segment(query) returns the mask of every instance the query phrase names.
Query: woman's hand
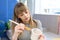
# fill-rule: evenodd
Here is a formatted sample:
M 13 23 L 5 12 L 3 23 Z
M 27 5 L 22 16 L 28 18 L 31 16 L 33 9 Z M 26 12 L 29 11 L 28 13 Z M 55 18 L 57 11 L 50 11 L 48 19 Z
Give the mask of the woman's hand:
M 14 40 L 17 40 L 17 37 L 24 31 L 25 25 L 22 23 L 21 23 L 15 26 L 15 28 L 14 33 L 12 37 Z
M 15 30 L 14 33 L 20 34 L 21 33 L 24 31 L 25 25 L 22 23 L 19 24 L 15 26 Z
M 39 40 L 45 40 L 45 38 L 43 34 L 42 33 L 39 37 Z

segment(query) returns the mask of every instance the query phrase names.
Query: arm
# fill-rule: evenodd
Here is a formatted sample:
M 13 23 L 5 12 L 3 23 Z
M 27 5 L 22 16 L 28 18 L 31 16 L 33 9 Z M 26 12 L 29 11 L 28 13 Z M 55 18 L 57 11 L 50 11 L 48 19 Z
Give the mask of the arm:
M 11 40 L 17 40 L 18 35 L 15 35 L 18 33 L 14 33 Z
M 39 28 L 43 33 L 43 29 L 42 24 L 40 20 L 37 20 L 37 28 Z
M 7 31 L 7 35 L 10 40 L 11 40 L 12 36 L 12 30 L 10 29 L 8 30 Z
M 19 23 L 21 24 L 15 26 L 14 32 L 12 36 L 12 40 L 17 40 L 18 39 L 18 35 L 19 37 L 21 33 L 23 33 L 25 25 L 23 23 Z
M 42 33 L 43 33 L 43 29 L 41 21 L 38 20 L 37 26 L 38 25 L 37 27 L 41 30 Z M 41 34 L 39 37 L 39 40 L 44 40 L 45 38 L 43 34 Z

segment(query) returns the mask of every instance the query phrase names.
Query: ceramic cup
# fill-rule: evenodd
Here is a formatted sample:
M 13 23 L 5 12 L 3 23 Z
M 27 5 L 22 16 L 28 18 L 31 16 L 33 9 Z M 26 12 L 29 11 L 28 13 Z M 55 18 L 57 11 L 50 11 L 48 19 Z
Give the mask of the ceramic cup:
M 41 30 L 37 28 L 33 28 L 31 31 L 31 40 L 38 40 L 39 36 L 42 34 Z

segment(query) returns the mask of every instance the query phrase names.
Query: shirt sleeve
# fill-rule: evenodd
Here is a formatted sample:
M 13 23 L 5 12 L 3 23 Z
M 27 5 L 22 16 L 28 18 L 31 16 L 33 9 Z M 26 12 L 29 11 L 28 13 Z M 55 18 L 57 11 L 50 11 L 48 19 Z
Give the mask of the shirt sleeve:
M 37 20 L 37 28 L 38 28 L 43 32 L 42 24 L 40 20 Z
M 12 30 L 10 29 L 8 30 L 7 31 L 7 35 L 10 40 L 11 40 L 12 36 Z

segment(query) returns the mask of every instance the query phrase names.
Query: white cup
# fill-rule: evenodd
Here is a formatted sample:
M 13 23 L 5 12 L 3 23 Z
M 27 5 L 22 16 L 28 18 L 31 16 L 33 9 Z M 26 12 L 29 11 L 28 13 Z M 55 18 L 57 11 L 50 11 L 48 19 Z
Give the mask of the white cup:
M 31 40 L 38 40 L 39 36 L 42 34 L 41 30 L 37 28 L 33 28 L 31 31 Z

